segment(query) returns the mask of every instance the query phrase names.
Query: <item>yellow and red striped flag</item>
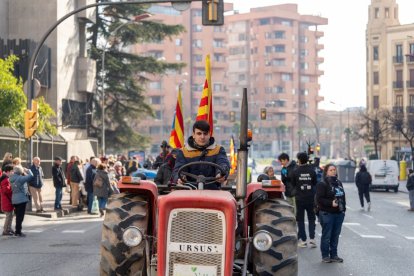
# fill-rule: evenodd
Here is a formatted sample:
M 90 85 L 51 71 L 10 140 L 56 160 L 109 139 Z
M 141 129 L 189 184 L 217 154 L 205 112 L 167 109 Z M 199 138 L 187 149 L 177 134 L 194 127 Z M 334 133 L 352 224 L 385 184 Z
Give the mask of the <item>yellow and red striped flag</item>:
M 235 171 L 237 167 L 237 155 L 235 151 L 234 138 L 232 134 L 230 142 L 230 175 L 235 173 Z
M 170 135 L 170 139 L 169 143 L 172 148 L 182 148 L 184 145 L 184 126 L 183 122 L 182 103 L 181 90 L 181 86 L 179 86 L 179 90 L 178 92 L 176 108 L 175 117 L 173 121 L 171 134 Z
M 200 102 L 196 119 L 196 121 L 201 120 L 205 120 L 209 123 L 210 127 L 210 134 L 212 137 L 214 128 L 213 125 L 213 112 L 212 103 L 211 74 L 210 61 L 210 57 L 208 54 L 206 57 L 206 63 L 205 67 L 206 75 L 206 79 L 204 85 L 202 96 Z

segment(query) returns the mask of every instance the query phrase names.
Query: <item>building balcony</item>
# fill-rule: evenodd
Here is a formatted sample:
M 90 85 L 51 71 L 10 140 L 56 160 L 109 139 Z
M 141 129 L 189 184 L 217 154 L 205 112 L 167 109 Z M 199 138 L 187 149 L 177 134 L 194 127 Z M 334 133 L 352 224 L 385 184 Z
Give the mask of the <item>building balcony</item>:
M 96 12 L 96 8 L 89 8 L 91 9 L 87 9 L 80 12 L 76 15 L 78 19 L 85 21 L 96 23 L 96 18 L 95 14 Z M 77 0 L 76 3 L 76 7 L 78 8 L 86 6 L 92 4 L 96 2 L 95 0 Z
M 96 61 L 92 59 L 85 57 L 78 57 L 77 62 L 77 68 L 78 66 L 77 74 L 77 88 L 79 92 L 93 93 L 95 91 L 94 87 L 95 87 L 96 65 Z
M 394 114 L 395 113 L 399 114 L 397 113 L 402 113 L 404 112 L 404 108 L 401 106 L 393 106 L 392 110 Z
M 403 81 L 394 81 L 393 84 L 393 88 L 396 89 L 402 89 L 404 88 L 404 84 Z
M 409 63 L 414 63 L 414 54 L 407 54 L 406 56 L 405 54 L 406 60 L 406 62 Z
M 324 36 L 324 32 L 320 31 L 315 31 L 315 36 L 318 38 L 320 38 Z
M 317 44 L 316 47 L 317 50 L 323 50 L 324 49 L 324 45 L 322 44 Z
M 406 81 L 406 87 L 409 89 L 414 89 L 414 80 L 410 80 Z
M 406 112 L 410 114 L 414 114 L 414 106 L 406 106 Z
M 399 64 L 403 64 L 404 60 L 404 57 L 402 56 L 393 56 L 393 63 L 398 65 Z

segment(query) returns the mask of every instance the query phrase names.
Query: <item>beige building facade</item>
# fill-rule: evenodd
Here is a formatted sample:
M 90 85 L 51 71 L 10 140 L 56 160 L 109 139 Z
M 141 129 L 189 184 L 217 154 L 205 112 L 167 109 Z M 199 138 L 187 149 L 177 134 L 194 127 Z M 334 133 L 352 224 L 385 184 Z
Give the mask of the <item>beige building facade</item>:
M 36 62 L 34 71 L 36 96 L 43 96 L 56 113 L 56 124 L 61 135 L 68 141 L 68 155 L 77 154 L 84 158 L 88 158 L 96 152 L 96 142 L 88 138 L 87 127 L 90 120 L 92 97 L 94 96 L 96 67 L 94 61 L 88 58 L 86 48 L 86 24 L 94 20 L 95 16 L 95 9 L 89 9 L 71 17 L 63 22 L 49 36 Z M 20 57 L 19 69 L 25 82 L 25 91 L 27 91 L 27 77 L 28 65 L 35 48 L 46 31 L 59 19 L 76 8 L 95 2 L 91 0 L 38 0 L 34 1 L 20 0 L 0 0 L 0 38 L 2 42 L 3 55 L 16 54 Z
M 325 47 L 318 41 L 324 34 L 319 27 L 327 24 L 327 18 L 299 14 L 297 4 L 278 5 L 252 9 L 248 13 L 240 14 L 236 12 L 225 16 L 225 24 L 221 26 L 201 26 L 201 3 L 193 3 L 190 9 L 181 14 L 168 7 L 153 5 L 150 11 L 155 15 L 149 20 L 161 20 L 165 23 L 183 24 L 187 31 L 175 39 L 132 47 L 131 51 L 156 57 L 167 61 L 184 62 L 187 66 L 180 72 L 171 72 L 150 82 L 147 93 L 149 102 L 156 111 L 156 121 L 150 118 L 142 122 L 137 127 L 152 137 L 152 152 L 158 151 L 160 142 L 168 139 L 172 123 L 178 87 L 182 83 L 184 116 L 187 138 L 191 133 L 191 126 L 195 119 L 205 77 L 204 60 L 207 53 L 211 57 L 214 119 L 214 135 L 218 143 L 228 147 L 231 135 L 238 136 L 241 97 L 243 88 L 248 88 L 249 114 L 250 127 L 254 130 L 252 157 L 274 157 L 283 151 L 292 154 L 306 149 L 306 141 L 300 139 L 298 133 L 306 131 L 308 139 L 314 141 L 318 139 L 315 126 L 318 104 L 323 98 L 319 96 L 319 87 L 318 77 L 324 73 L 318 66 L 324 61 L 319 52 Z M 261 120 L 260 113 L 262 109 L 266 109 L 266 120 Z M 225 10 L 229 11 L 233 10 L 232 4 L 225 4 Z M 235 112 L 235 122 L 230 121 L 230 112 Z
M 396 0 L 372 0 L 369 9 L 369 18 L 366 33 L 367 59 L 367 110 L 371 113 L 381 109 L 386 109 L 391 111 L 395 114 L 403 115 L 408 120 L 414 120 L 414 24 L 401 25 L 399 21 L 398 14 L 399 8 Z M 387 135 L 380 145 L 381 159 L 388 159 L 396 155 L 396 152 L 408 147 L 398 134 L 392 133 Z

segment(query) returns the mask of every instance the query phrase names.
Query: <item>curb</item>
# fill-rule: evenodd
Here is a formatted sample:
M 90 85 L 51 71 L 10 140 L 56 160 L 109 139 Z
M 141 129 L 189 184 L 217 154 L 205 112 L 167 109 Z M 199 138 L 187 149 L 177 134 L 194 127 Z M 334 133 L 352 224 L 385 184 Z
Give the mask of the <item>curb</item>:
M 61 210 L 59 210 L 49 211 L 41 213 L 37 213 L 34 211 L 26 211 L 25 215 L 37 216 L 47 218 L 58 218 L 63 217 L 77 212 L 81 212 L 83 211 L 79 211 L 77 207 L 68 207 L 70 208 L 65 208 Z

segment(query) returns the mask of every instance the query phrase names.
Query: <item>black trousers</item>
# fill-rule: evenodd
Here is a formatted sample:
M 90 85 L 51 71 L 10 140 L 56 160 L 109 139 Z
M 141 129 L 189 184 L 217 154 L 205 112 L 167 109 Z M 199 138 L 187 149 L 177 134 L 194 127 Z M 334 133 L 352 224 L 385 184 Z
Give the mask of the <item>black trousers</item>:
M 296 219 L 298 227 L 298 238 L 302 240 L 302 241 L 306 241 L 307 239 L 305 228 L 305 211 L 306 211 L 308 219 L 308 226 L 310 240 L 315 238 L 315 223 L 316 217 L 314 211 L 314 206 L 313 202 L 304 202 L 296 199 Z
M 364 207 L 364 202 L 363 198 L 365 195 L 365 198 L 368 204 L 370 202 L 370 198 L 369 185 L 363 185 L 365 186 L 358 187 L 358 191 L 361 207 Z
M 22 227 L 22 223 L 24 219 L 26 208 L 27 201 L 26 203 L 16 204 L 13 205 L 15 209 L 16 221 L 15 233 L 17 234 L 21 234 Z

